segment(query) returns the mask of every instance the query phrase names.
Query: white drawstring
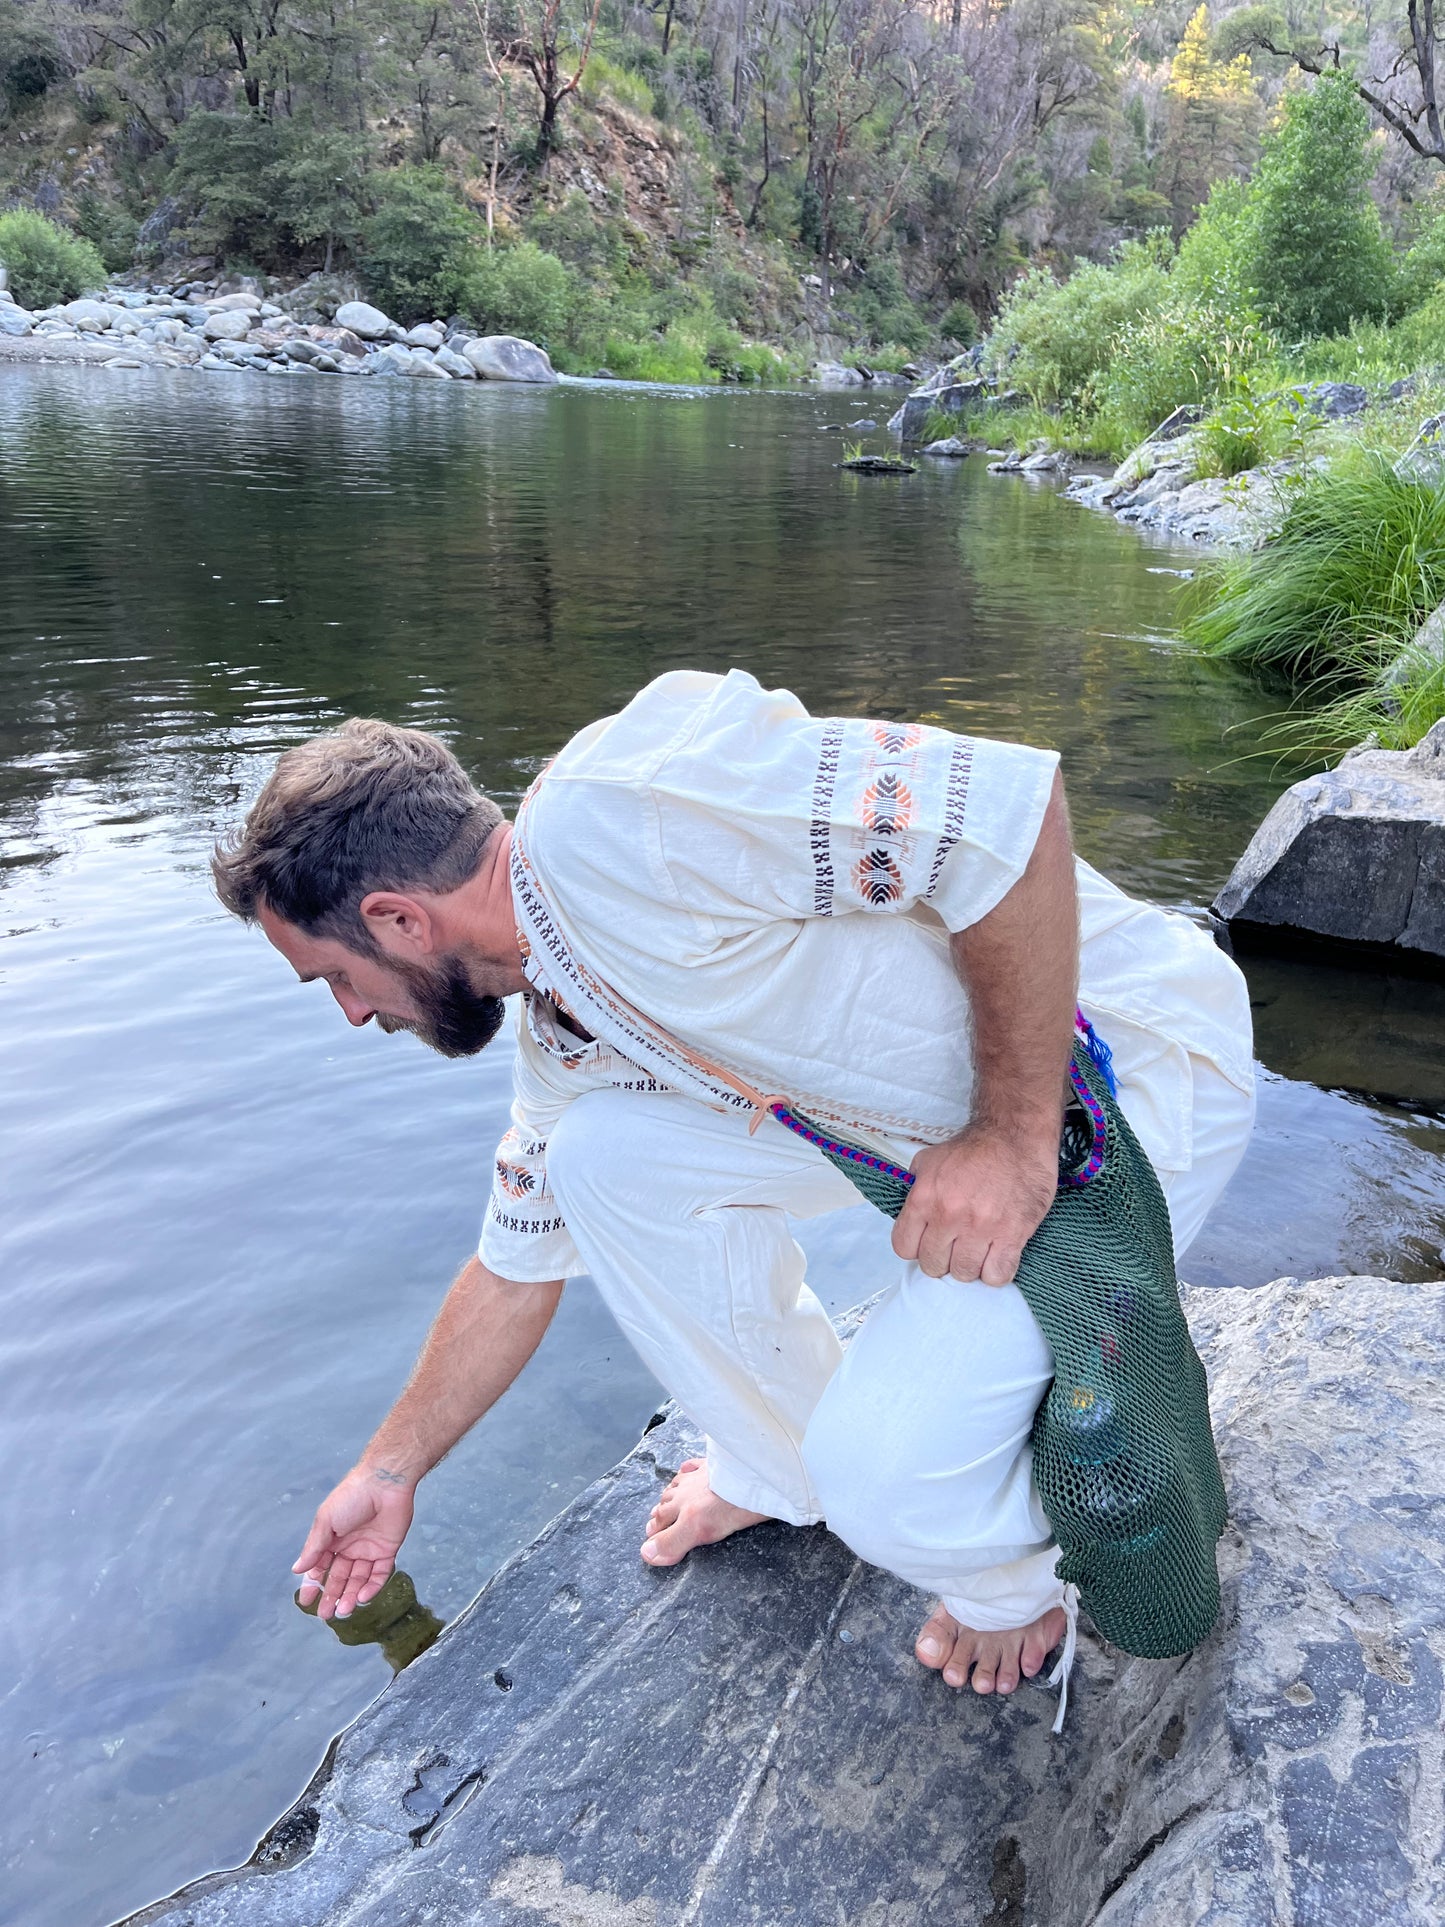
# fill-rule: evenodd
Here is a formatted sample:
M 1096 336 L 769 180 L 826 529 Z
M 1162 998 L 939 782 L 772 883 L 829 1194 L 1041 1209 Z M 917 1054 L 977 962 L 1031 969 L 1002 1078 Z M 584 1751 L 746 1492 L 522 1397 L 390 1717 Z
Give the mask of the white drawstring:
M 1066 1616 L 1066 1631 L 1062 1653 L 1049 1677 L 1048 1685 L 1060 1688 L 1058 1709 L 1052 1728 L 1053 1735 L 1061 1734 L 1067 1709 L 1069 1682 L 1076 1654 L 1079 1595 L 1075 1584 L 1065 1585 L 1062 1607 Z

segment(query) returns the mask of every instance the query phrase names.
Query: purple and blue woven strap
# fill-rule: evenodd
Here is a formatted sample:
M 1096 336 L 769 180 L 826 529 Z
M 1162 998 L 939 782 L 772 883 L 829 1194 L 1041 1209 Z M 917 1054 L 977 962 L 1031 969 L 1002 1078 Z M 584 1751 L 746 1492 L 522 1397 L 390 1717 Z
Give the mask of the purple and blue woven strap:
M 769 1106 L 771 1114 L 786 1127 L 833 1159 L 855 1164 L 909 1187 L 914 1183 L 914 1173 L 849 1142 L 830 1137 L 778 1100 Z M 1075 1063 L 1071 1062 L 1069 1073 L 1073 1090 L 1092 1121 L 1093 1135 L 1089 1156 L 1074 1170 L 1063 1175 L 1060 1181 L 1075 1186 L 1087 1185 L 1102 1169 L 1107 1131 L 1105 1112 Z M 1076 1025 L 1089 1058 L 1098 1069 L 1111 1095 L 1118 1091 L 1110 1050 L 1081 1011 L 1076 1011 Z

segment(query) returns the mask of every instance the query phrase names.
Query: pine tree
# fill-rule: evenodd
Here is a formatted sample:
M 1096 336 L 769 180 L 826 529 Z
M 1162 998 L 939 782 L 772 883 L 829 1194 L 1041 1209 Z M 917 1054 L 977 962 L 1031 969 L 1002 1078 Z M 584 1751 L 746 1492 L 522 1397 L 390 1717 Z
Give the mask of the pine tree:
M 1176 237 L 1186 228 L 1214 181 L 1233 173 L 1254 156 L 1262 113 L 1247 53 L 1226 61 L 1217 58 L 1212 50 L 1207 5 L 1201 4 L 1190 19 L 1172 63 L 1165 89 L 1167 104 L 1165 131 L 1156 184 L 1169 201 Z

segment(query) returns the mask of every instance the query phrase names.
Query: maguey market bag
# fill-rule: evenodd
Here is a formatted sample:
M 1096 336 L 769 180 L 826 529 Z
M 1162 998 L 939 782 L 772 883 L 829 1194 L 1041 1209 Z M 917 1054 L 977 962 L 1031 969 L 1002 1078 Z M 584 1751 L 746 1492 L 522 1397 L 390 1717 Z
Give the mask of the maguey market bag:
M 1156 1174 L 1114 1099 L 1108 1053 L 1081 1015 L 1069 1075 L 1075 1098 L 1065 1117 L 1055 1202 L 1022 1253 L 1016 1281 L 1053 1351 L 1056 1376 L 1037 1413 L 1032 1433 L 1033 1477 L 1061 1550 L 1057 1576 L 1074 1587 L 1102 1636 L 1127 1653 L 1152 1659 L 1185 1654 L 1207 1637 L 1219 1613 L 1220 1597 L 1214 1548 L 1226 1522 L 1226 1500 L 1209 1418 L 1206 1377 L 1180 1307 L 1169 1214 Z M 778 1099 L 768 1099 L 769 1113 L 817 1147 L 880 1211 L 898 1217 L 914 1179 L 911 1173 L 822 1129 Z

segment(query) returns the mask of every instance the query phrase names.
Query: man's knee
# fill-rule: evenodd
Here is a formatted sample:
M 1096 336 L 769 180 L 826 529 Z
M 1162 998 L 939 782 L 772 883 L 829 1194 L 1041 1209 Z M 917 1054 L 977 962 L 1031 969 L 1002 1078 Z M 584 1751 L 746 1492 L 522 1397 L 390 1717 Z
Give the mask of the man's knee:
M 549 1186 L 565 1213 L 614 1187 L 611 1182 L 623 1162 L 634 1163 L 644 1149 L 638 1140 L 639 1106 L 634 1095 L 612 1088 L 598 1088 L 571 1101 L 549 1135 L 547 1146 L 547 1173 Z

